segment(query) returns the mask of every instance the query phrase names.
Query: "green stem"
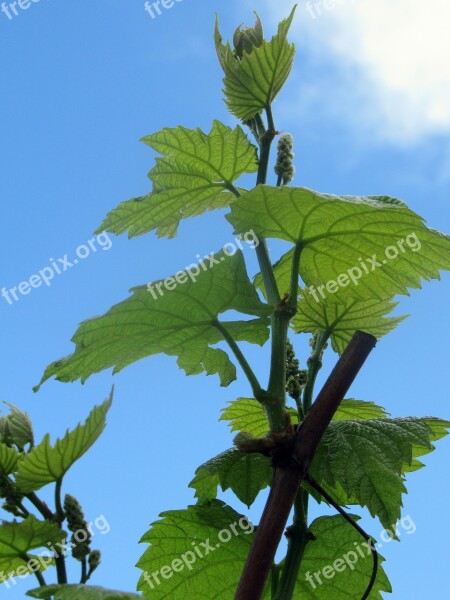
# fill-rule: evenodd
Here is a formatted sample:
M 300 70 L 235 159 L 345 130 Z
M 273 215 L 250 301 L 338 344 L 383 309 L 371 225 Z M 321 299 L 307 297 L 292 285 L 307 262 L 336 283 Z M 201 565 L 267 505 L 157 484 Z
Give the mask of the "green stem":
M 264 124 L 263 120 L 261 116 L 261 113 L 257 113 L 254 118 L 256 123 L 257 129 L 258 127 L 259 139 L 266 132 L 266 128 Z
M 61 495 L 62 485 L 63 479 L 62 477 L 57 480 L 55 488 L 55 497 L 56 517 L 57 521 L 60 525 L 64 520 L 65 516 L 62 504 Z
M 26 495 L 26 497 L 36 508 L 45 519 L 54 522 L 58 522 L 58 518 L 48 507 L 44 502 L 42 502 L 34 492 Z M 64 554 L 55 554 L 55 563 L 57 574 L 57 579 L 59 584 L 67 584 L 67 575 Z
M 45 519 L 54 522 L 55 520 L 55 516 L 53 513 L 44 502 L 42 502 L 34 492 L 33 492 L 26 495 L 25 496 L 35 507 Z
M 268 389 L 269 393 L 277 397 L 284 405 L 286 392 L 286 367 L 287 345 L 287 337 L 290 320 L 289 312 L 281 308 L 277 308 L 272 317 L 272 350 L 270 375 Z
M 305 549 L 310 539 L 307 521 L 308 505 L 308 493 L 300 487 L 294 505 L 294 513 L 293 524 L 287 529 L 286 534 L 288 538 L 288 549 L 276 595 L 274 600 L 288 600 L 292 598 L 297 580 L 298 574 Z
M 261 136 L 265 133 L 266 129 L 262 118 L 260 113 L 257 113 L 253 118 L 243 123 L 248 126 L 253 134 L 259 146 L 261 141 Z
M 40 571 L 35 571 L 34 573 L 37 580 L 40 586 L 40 587 L 44 587 L 47 585 L 44 577 Z
M 280 301 L 280 296 L 277 283 L 275 277 L 267 246 L 265 239 L 260 239 L 257 247 L 256 248 L 256 252 L 265 289 L 268 302 L 273 306 L 276 306 Z
M 224 187 L 234 194 L 236 198 L 240 198 L 241 196 L 241 194 L 237 188 L 231 182 L 227 182 Z M 219 184 L 221 185 L 217 187 L 222 187 L 222 184 Z
M 299 244 L 295 249 L 292 266 L 289 300 L 288 305 L 283 301 L 278 304 L 277 308 L 272 316 L 272 347 L 270 375 L 268 389 L 269 393 L 278 398 L 283 407 L 285 406 L 286 390 L 286 370 L 287 340 L 290 321 L 297 311 L 298 295 L 298 276 L 301 254 L 303 247 Z M 270 431 L 283 431 L 286 425 L 286 417 L 284 414 L 284 423 L 280 422 L 277 425 L 278 429 Z
M 217 321 L 213 325 L 221 334 L 233 353 L 244 372 L 251 386 L 253 394 L 255 399 L 262 403 L 266 411 L 271 431 L 279 432 L 284 430 L 286 425 L 286 414 L 284 408 L 284 404 L 280 402 L 278 397 L 263 390 L 256 376 L 236 342 L 221 322 Z
M 276 131 L 271 105 L 269 104 L 266 109 L 266 113 L 268 122 L 268 130 L 272 132 L 275 136 L 277 132 Z
M 275 131 L 268 129 L 263 135 L 261 139 L 261 149 L 260 154 L 259 167 L 257 179 L 257 185 L 264 184 L 266 183 L 267 177 L 270 154 L 272 143 L 275 137 Z
M 260 239 L 256 251 L 257 257 L 261 272 L 268 302 L 274 306 L 279 303 L 280 297 L 267 246 L 265 239 Z M 257 177 L 257 185 L 266 183 L 271 146 L 275 135 L 275 130 L 266 130 L 260 114 L 258 114 L 255 118 L 261 131 L 260 142 L 260 150 L 259 165 Z M 238 198 L 242 197 L 240 192 L 232 183 L 228 182 L 225 187 L 234 194 Z M 271 117 L 272 124 L 273 126 L 273 117 Z M 270 108 L 268 114 L 272 113 Z
M 261 240 L 256 250 L 268 301 L 272 305 L 277 307 L 272 317 L 272 343 L 271 366 L 268 390 L 270 399 L 267 403 L 266 408 L 268 413 L 270 429 L 273 432 L 279 432 L 285 429 L 287 422 L 285 409 L 286 365 L 287 336 L 289 320 L 284 310 L 279 307 L 281 299 L 265 240 Z M 272 143 L 276 134 L 272 111 L 270 104 L 266 109 L 268 127 L 261 139 L 260 158 L 257 179 L 257 185 L 265 184 L 267 180 L 268 167 Z
M 312 405 L 314 388 L 317 376 L 322 366 L 322 355 L 329 336 L 328 331 L 319 331 L 317 334 L 317 338 L 313 350 L 309 359 L 308 360 L 308 376 L 306 385 L 304 391 L 303 401 L 304 413 L 307 414 Z
M 16 505 L 22 513 L 22 516 L 25 520 L 30 514 L 29 512 L 26 508 L 18 499 L 16 502 Z
M 297 312 L 298 300 L 298 289 L 299 285 L 298 283 L 299 277 L 300 261 L 303 248 L 303 244 L 297 244 L 295 248 L 292 264 L 291 272 L 291 276 L 289 296 L 289 305 L 293 312 L 292 317 Z
M 44 577 L 40 571 L 39 570 L 37 571 L 33 571 L 34 574 L 38 582 L 40 587 L 42 587 L 46 586 L 46 582 Z M 34 560 L 26 553 L 24 553 L 20 555 L 20 557 L 27 565 L 30 561 Z
M 268 250 L 266 240 L 260 238 L 256 251 L 259 264 L 266 292 L 268 302 L 274 306 L 278 304 L 280 300 L 280 296 Z M 276 132 L 269 130 L 262 135 L 261 141 L 259 167 L 257 177 L 257 185 L 262 185 L 266 183 L 267 179 L 268 167 L 272 143 Z
M 281 567 L 279 564 L 274 564 L 271 571 L 271 600 L 275 600 L 280 577 Z
M 227 330 L 222 323 L 216 320 L 213 324 L 216 329 L 220 332 L 222 336 L 229 346 L 245 374 L 251 386 L 255 399 L 261 400 L 263 391 L 256 376 L 242 352 L 234 339 Z
M 15 505 L 22 513 L 22 518 L 26 519 L 29 515 L 30 514 L 26 507 L 25 507 L 20 499 L 16 498 L 12 498 L 13 501 Z M 8 476 L 0 476 L 0 484 L 5 482 L 10 485 L 9 486 L 11 490 L 15 490 L 16 489 L 16 485 L 14 481 Z
M 66 569 L 65 558 L 64 554 L 59 554 L 55 556 L 55 565 L 56 567 L 58 584 L 67 584 L 68 580 L 67 579 L 67 574 Z
M 280 300 L 280 297 L 271 262 L 266 242 L 264 239 L 261 239 L 256 249 L 257 258 L 260 266 L 261 273 L 266 291 L 268 302 L 273 305 L 277 305 Z M 238 189 L 231 183 L 227 183 L 225 187 L 234 194 L 237 199 L 242 197 Z
M 81 560 L 81 577 L 80 582 L 81 584 L 85 584 L 88 580 L 89 579 L 89 575 L 87 571 L 87 563 L 86 558 L 83 558 L 82 562 Z

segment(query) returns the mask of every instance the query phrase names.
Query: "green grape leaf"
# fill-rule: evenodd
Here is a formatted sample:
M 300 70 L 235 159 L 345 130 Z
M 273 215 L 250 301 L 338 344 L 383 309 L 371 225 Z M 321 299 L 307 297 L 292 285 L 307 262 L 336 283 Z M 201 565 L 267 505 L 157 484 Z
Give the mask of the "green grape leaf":
M 436 418 L 426 418 L 426 423 L 430 431 L 430 442 L 438 441 L 447 435 L 447 431 L 449 428 L 449 422 L 447 421 Z M 421 461 L 417 460 L 417 457 L 421 457 L 434 451 L 435 447 L 432 443 L 427 448 L 420 446 L 413 446 L 412 452 L 413 456 L 413 460 L 410 464 L 408 463 L 403 466 L 403 472 L 406 473 L 417 471 L 424 467 L 424 465 Z
M 5 443 L 0 443 L 0 477 L 8 475 L 14 471 L 16 467 L 19 457 L 20 456 L 18 452 L 15 448 L 9 447 Z
M 272 480 L 272 471 L 270 459 L 258 454 L 249 454 L 243 453 L 236 449 L 230 449 L 201 465 L 197 470 L 194 478 L 188 486 L 197 490 L 195 495 L 201 504 L 217 498 L 217 488 L 219 484 L 223 491 L 230 488 L 236 495 L 240 501 L 250 507 L 253 503 L 260 491 L 269 486 Z
M 382 419 L 390 416 L 383 407 L 379 406 L 372 402 L 370 402 L 352 399 L 344 399 L 341 403 L 332 420 L 345 420 L 360 419 L 364 420 L 377 419 Z
M 248 433 L 255 438 L 261 438 L 265 436 L 269 433 L 269 427 L 266 413 L 262 405 L 254 399 L 246 398 L 240 398 L 234 401 L 229 402 L 227 407 L 221 411 L 222 415 L 218 421 L 228 421 L 232 432 L 236 431 Z M 293 424 L 298 423 L 298 413 L 295 409 L 288 407 L 287 410 L 289 413 Z
M 66 433 L 65 437 L 57 440 L 53 447 L 50 442 L 50 436 L 47 434 L 39 445 L 33 448 L 30 453 L 23 455 L 19 461 L 17 473 L 15 474 L 16 484 L 21 492 L 28 493 L 35 491 L 48 484 L 62 478 L 72 465 L 89 450 L 102 433 L 106 425 L 106 415 L 112 403 L 113 391 L 108 400 L 99 406 L 94 407 L 84 424 L 78 425 L 75 430 Z
M 43 571 L 54 562 L 48 549 L 49 545 L 55 547 L 57 551 L 64 545 L 66 534 L 57 524 L 46 521 L 40 521 L 31 515 L 21 522 L 3 522 L 0 526 L 0 571 L 8 575 L 14 575 L 19 569 L 25 573 L 33 573 L 33 568 Z M 48 555 L 32 556 L 28 552 L 44 546 Z M 38 564 L 29 563 L 30 558 Z
M 222 252 L 213 255 L 216 262 L 205 271 L 197 265 L 196 277 L 188 277 L 188 271 L 184 271 L 183 285 L 177 275 L 164 281 L 171 281 L 171 291 L 164 290 L 161 282 L 135 288 L 131 297 L 110 309 L 104 316 L 84 321 L 73 338 L 76 348 L 74 354 L 50 365 L 45 372 L 41 383 L 53 376 L 64 382 L 80 379 L 84 382 L 90 375 L 111 367 L 117 373 L 128 365 L 148 356 L 160 353 L 178 357 L 178 363 L 189 375 L 202 373 L 219 374 L 222 386 L 226 386 L 237 377 L 235 368 L 224 351 L 209 347 L 223 341 L 223 335 L 218 328 L 223 326 L 236 341 L 246 341 L 262 345 L 267 341 L 269 333 L 267 316 L 273 311 L 271 307 L 261 302 L 255 289 L 248 278 L 242 253 L 238 251 L 232 257 Z M 218 325 L 218 314 L 233 310 L 260 317 L 249 321 L 228 321 Z M 164 292 L 160 297 L 158 290 Z
M 27 592 L 27 596 L 44 600 L 131 600 L 135 600 L 142 597 L 136 594 L 110 590 L 98 586 L 76 585 L 51 585 L 38 588 Z
M 186 510 L 168 511 L 159 516 L 163 519 L 153 524 L 149 532 L 142 537 L 141 542 L 151 544 L 139 561 L 137 565 L 143 572 L 137 588 L 143 592 L 143 596 L 157 600 L 184 600 L 188 597 L 198 600 L 229 600 L 235 593 L 253 538 L 253 527 L 247 519 L 222 502 L 214 500 L 209 506 L 189 506 Z
M 181 219 L 199 215 L 209 210 L 228 207 L 235 197 L 229 190 L 234 182 L 245 173 L 255 173 L 258 168 L 256 149 L 249 141 L 243 130 L 238 126 L 234 130 L 215 120 L 211 132 L 207 135 L 199 129 L 191 130 L 183 127 L 169 128 L 143 138 L 144 142 L 163 155 L 149 174 L 153 184 L 153 191 L 148 195 L 123 202 L 109 213 L 97 232 L 106 230 L 119 235 L 127 230 L 130 238 L 156 229 L 158 236 L 175 237 Z
M 320 517 L 311 523 L 310 530 L 315 539 L 307 544 L 293 596 L 293 600 L 335 600 L 343 598 L 347 600 L 360 600 L 367 588 L 371 578 L 373 566 L 373 557 L 368 544 L 356 530 L 339 515 Z M 377 576 L 374 587 L 370 595 L 370 600 L 383 600 L 382 592 L 392 592 L 391 586 L 383 568 L 379 565 Z M 353 519 L 357 521 L 360 517 L 352 515 Z M 385 561 L 380 557 L 380 565 Z
M 407 294 L 409 288 L 420 288 L 421 280 L 440 279 L 440 270 L 450 270 L 450 238 L 425 226 L 423 219 L 412 211 L 401 201 L 386 197 L 368 197 L 334 196 L 315 192 L 305 188 L 276 188 L 259 185 L 231 206 L 231 212 L 227 217 L 238 233 L 252 228 L 258 238 L 278 238 L 302 247 L 299 272 L 306 286 L 315 288 L 317 293 L 337 298 L 344 296 L 366 300 L 376 298 L 385 301 L 398 293 Z M 285 278 L 286 262 L 293 256 L 291 251 L 277 263 Z M 283 294 L 289 289 L 283 288 L 279 290 Z
M 279 24 L 278 32 L 269 42 L 265 41 L 258 47 L 254 47 L 251 53 L 244 52 L 242 59 L 236 58 L 230 44 L 223 44 L 219 28 L 218 20 L 216 20 L 215 39 L 216 49 L 219 60 L 225 74 L 224 83 L 224 90 L 227 106 L 231 113 L 244 122 L 250 120 L 258 113 L 270 106 L 284 85 L 292 68 L 296 47 L 288 42 L 287 37 L 295 12 L 295 7 L 289 17 Z
M 298 305 L 298 311 L 292 322 L 293 329 L 298 333 L 313 333 L 319 330 L 324 330 L 330 335 L 333 349 L 341 355 L 357 330 L 373 335 L 378 339 L 392 330 L 407 317 L 386 317 L 398 304 L 388 300 L 382 301 L 375 299 L 362 301 L 354 298 L 344 298 L 342 302 L 331 298 L 322 299 L 314 297 L 304 290 Z
M 372 516 L 378 516 L 384 527 L 389 528 L 399 520 L 402 504 L 402 494 L 406 492 L 404 473 L 420 468 L 416 457 L 429 453 L 434 449 L 432 442 L 446 436 L 450 423 L 438 419 L 428 418 L 411 418 L 402 419 L 336 420 L 331 423 L 324 436 L 311 466 L 311 475 L 341 504 L 357 504 L 368 508 Z
M 256 438 L 261 438 L 268 434 L 269 428 L 266 415 L 262 405 L 256 400 L 249 398 L 240 398 L 230 402 L 221 412 L 222 414 L 219 420 L 228 422 L 231 432 L 244 432 L 249 434 Z M 383 408 L 371 402 L 349 399 L 345 399 L 341 403 L 339 408 L 332 419 L 337 420 L 362 419 L 374 419 L 383 418 L 389 416 Z M 292 422 L 298 422 L 298 413 L 293 409 L 289 409 L 291 416 Z
M 261 404 L 256 400 L 248 398 L 240 398 L 236 400 L 229 402 L 227 407 L 223 409 L 220 421 L 225 421 L 229 422 L 231 431 L 245 432 L 250 434 L 256 438 L 261 438 L 268 433 L 269 428 L 266 414 Z
M 43 572 L 48 568 L 54 565 L 54 560 L 47 555 L 43 561 L 41 555 L 27 554 L 26 560 L 15 554 L 12 555 L 0 557 L 0 583 L 3 583 L 8 590 L 14 584 L 12 578 L 21 577 L 25 577 L 39 571 Z M 2 575 L 3 574 L 4 578 L 2 581 Z M 7 580 L 11 578 L 10 582 Z

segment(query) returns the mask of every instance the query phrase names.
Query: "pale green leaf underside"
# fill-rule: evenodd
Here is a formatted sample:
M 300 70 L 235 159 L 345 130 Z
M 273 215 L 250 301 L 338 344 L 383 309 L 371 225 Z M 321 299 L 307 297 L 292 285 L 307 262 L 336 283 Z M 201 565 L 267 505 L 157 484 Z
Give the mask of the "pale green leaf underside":
M 154 524 L 140 542 L 152 544 L 144 553 L 137 565 L 144 573 L 139 580 L 138 589 L 143 592 L 144 597 L 154 600 L 185 600 L 190 597 L 199 600 L 228 600 L 234 596 L 253 537 L 248 524 L 240 520 L 244 517 L 220 501 L 213 501 L 210 506 L 191 506 L 184 510 L 166 512 L 161 515 L 162 519 Z M 194 559 L 190 570 L 185 566 L 181 569 L 178 565 L 183 562 L 181 557 L 190 551 L 195 558 L 195 547 L 202 553 L 202 559 L 198 556 Z M 168 578 L 162 577 L 160 572 L 163 566 L 180 568 L 179 573 L 172 569 L 172 575 Z M 232 533 L 230 540 L 225 543 L 220 541 L 218 535 L 222 530 Z M 208 540 L 213 550 L 206 555 L 207 550 L 201 545 Z M 159 585 L 151 575 L 158 571 Z M 238 534 L 236 536 L 230 527 L 233 523 Z M 145 572 L 150 583 L 145 580 Z
M 52 545 L 63 542 L 66 536 L 57 524 L 37 520 L 32 514 L 26 519 L 19 523 L 15 521 L 9 523 L 5 522 L 0 526 L 0 571 L 8 574 L 20 567 L 25 567 L 29 570 L 23 557 L 31 551 L 40 548 L 44 548 L 48 551 L 48 542 Z M 40 570 L 45 570 L 44 564 Z M 29 558 L 36 558 L 34 555 Z M 43 564 L 39 561 L 39 565 Z
M 240 398 L 236 400 L 229 402 L 227 407 L 222 410 L 220 421 L 227 421 L 232 432 L 245 432 L 251 434 L 256 438 L 260 438 L 266 435 L 269 430 L 267 418 L 266 414 L 261 404 L 256 400 L 248 398 Z
M 15 448 L 9 447 L 4 443 L 0 443 L 0 475 L 8 475 L 14 471 L 17 464 L 19 458 L 19 454 Z
M 153 183 L 153 190 L 150 194 L 121 203 L 107 215 L 98 232 L 106 230 L 119 235 L 127 230 L 130 238 L 156 229 L 159 236 L 173 237 L 176 233 L 180 220 L 201 214 L 205 211 L 227 207 L 236 197 L 227 190 L 243 173 L 255 173 L 258 167 L 256 151 L 241 128 L 237 127 L 233 130 L 215 120 L 211 132 L 207 135 L 199 129 L 192 130 L 181 127 L 164 129 L 158 133 L 142 138 L 144 142 L 164 156 L 157 159 L 157 165 L 150 171 L 149 176 Z
M 360 600 L 367 588 L 372 574 L 373 562 L 372 556 L 364 545 L 364 539 L 341 516 L 319 517 L 311 525 L 310 530 L 316 539 L 308 543 L 306 549 L 292 600 L 356 600 Z M 392 588 L 383 568 L 379 565 L 377 579 L 368 600 L 382 600 L 381 592 L 391 592 Z M 355 552 L 357 560 L 353 555 L 349 555 L 348 560 L 353 562 L 353 571 L 342 558 L 351 552 Z M 323 575 L 322 570 L 327 567 L 333 567 L 334 563 L 340 572 L 334 569 L 326 570 L 329 580 Z M 312 579 L 315 588 L 305 579 L 308 572 Z M 319 572 L 319 582 L 313 575 Z M 358 516 L 353 516 L 353 520 L 359 520 Z M 381 557 L 380 564 L 385 561 Z
M 280 91 L 288 77 L 291 70 L 295 53 L 295 46 L 287 41 L 287 37 L 295 12 L 295 7 L 289 17 L 279 24 L 278 32 L 269 42 L 265 41 L 260 47 L 255 47 L 249 55 L 245 51 L 241 61 L 234 57 L 233 50 L 228 42 L 225 46 L 216 21 L 215 41 L 218 57 L 225 74 L 224 83 L 224 91 L 228 108 L 232 114 L 243 121 L 249 120 L 271 104 Z
M 409 288 L 420 288 L 421 280 L 440 279 L 440 270 L 450 270 L 450 238 L 425 226 L 422 218 L 409 209 L 405 204 L 393 198 L 375 197 L 334 196 L 315 192 L 305 188 L 275 188 L 267 186 L 258 186 L 253 190 L 245 194 L 239 202 L 233 204 L 228 218 L 238 233 L 247 231 L 251 227 L 259 238 L 275 238 L 284 240 L 303 247 L 299 272 L 306 285 L 318 288 L 337 281 L 339 276 L 348 275 L 349 269 L 360 269 L 361 277 L 357 279 L 358 272 L 353 270 L 355 282 L 342 278 L 334 294 L 326 291 L 327 295 L 337 297 L 345 296 L 368 300 L 375 298 L 382 300 L 391 299 L 396 293 L 407 294 Z M 280 260 L 278 267 L 286 278 L 288 262 L 292 261 L 292 250 Z M 394 259 L 389 259 L 385 251 L 394 246 L 399 255 Z M 288 291 L 286 282 L 279 292 L 283 294 Z M 364 271 L 361 261 L 367 267 L 368 273 Z M 394 250 L 390 249 L 389 256 L 393 256 Z
M 44 600 L 49 600 L 52 598 L 55 600 L 135 600 L 141 597 L 137 594 L 110 590 L 98 586 L 76 585 L 51 585 L 28 591 L 27 596 Z
M 337 301 L 332 298 L 323 299 L 319 297 L 319 302 L 306 290 L 302 290 L 302 297 L 299 302 L 298 311 L 293 320 L 293 329 L 298 333 L 313 333 L 319 330 L 325 330 L 331 336 L 332 348 L 341 355 L 354 334 L 358 330 L 372 335 L 378 339 L 392 331 L 405 317 L 385 317 L 398 305 L 390 301 L 382 301 L 375 299 L 365 301 L 352 298 L 343 298 L 342 301 Z
M 347 399 L 342 401 L 333 418 L 334 421 L 360 419 L 364 420 L 377 419 L 381 419 L 389 416 L 383 407 L 379 406 L 372 402 L 363 401 L 354 399 Z
M 17 486 L 24 493 L 35 491 L 48 484 L 62 478 L 69 469 L 95 442 L 104 430 L 106 423 L 106 415 L 111 405 L 112 397 L 112 392 L 110 398 L 101 405 L 94 408 L 84 424 L 80 424 L 75 430 L 66 433 L 65 437 L 57 440 L 54 446 L 51 445 L 49 434 L 45 436 L 42 442 L 29 453 L 24 455 L 19 462 L 18 470 L 15 476 Z
M 355 504 L 367 506 L 372 516 L 378 516 L 384 527 L 388 528 L 400 518 L 402 503 L 402 494 L 406 492 L 403 474 L 420 466 L 415 457 L 430 453 L 435 447 L 430 443 L 446 436 L 450 423 L 432 418 L 424 418 L 382 419 L 378 418 L 369 420 L 336 420 L 332 422 L 324 436 L 311 468 L 311 474 L 340 504 Z
M 253 503 L 260 491 L 264 489 L 271 484 L 272 476 L 271 460 L 259 454 L 245 454 L 236 449 L 230 449 L 201 465 L 197 470 L 194 478 L 188 486 L 196 490 L 196 496 L 201 504 L 217 498 L 217 488 L 219 484 L 223 491 L 230 488 L 236 495 L 240 501 L 250 507 Z
M 267 417 L 262 405 L 256 400 L 249 398 L 240 398 L 236 400 L 229 402 L 227 407 L 222 410 L 220 421 L 224 421 L 228 422 L 231 432 L 244 432 L 250 434 L 256 438 L 261 438 L 268 434 L 269 430 Z M 342 401 L 340 406 L 334 417 L 335 420 L 354 419 L 373 419 L 386 417 L 387 415 L 384 409 L 371 402 L 367 402 L 353 399 L 346 399 Z M 291 417 L 293 422 L 298 422 L 298 417 L 293 409 L 289 409 L 292 411 Z
M 33 569 L 36 568 L 34 563 L 31 563 L 31 569 L 28 561 L 32 560 L 37 561 L 36 564 L 39 565 L 39 571 L 43 572 L 54 565 L 54 560 L 49 558 L 42 562 L 39 559 L 39 555 L 31 554 L 27 554 L 27 561 L 15 554 L 11 556 L 0 557 L 0 574 L 4 573 L 5 577 L 11 576 L 16 578 L 20 573 L 21 575 L 28 573 L 31 577 L 34 573 Z M 13 585 L 11 580 L 8 585 Z
M 42 382 L 54 376 L 61 381 L 85 380 L 94 373 L 113 367 L 115 373 L 140 359 L 159 353 L 178 357 L 178 365 L 189 374 L 219 374 L 222 385 L 226 386 L 235 379 L 235 368 L 224 351 L 210 348 L 224 339 L 216 326 L 219 314 L 232 310 L 261 317 L 251 321 L 228 321 L 223 324 L 235 340 L 263 344 L 268 338 L 268 321 L 266 317 L 272 309 L 260 301 L 256 291 L 248 279 L 242 254 L 239 250 L 234 256 L 230 257 L 221 252 L 214 257 L 219 263 L 199 274 L 195 284 L 189 277 L 187 282 L 176 286 L 172 291 L 162 288 L 164 295 L 159 297 L 155 281 L 155 298 L 145 285 L 134 289 L 131 297 L 110 309 L 104 316 L 84 321 L 73 338 L 76 348 L 74 354 L 52 364 L 46 369 Z

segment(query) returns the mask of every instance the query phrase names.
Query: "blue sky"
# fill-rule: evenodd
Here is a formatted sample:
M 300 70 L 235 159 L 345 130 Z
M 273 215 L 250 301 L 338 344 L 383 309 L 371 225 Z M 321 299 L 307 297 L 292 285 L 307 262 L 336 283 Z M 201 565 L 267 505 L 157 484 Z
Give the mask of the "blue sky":
M 209 130 L 215 117 L 232 126 L 221 97 L 221 76 L 212 45 L 213 14 L 219 10 L 222 30 L 228 37 L 239 23 L 252 20 L 252 10 L 257 7 L 269 31 L 274 30 L 276 19 L 289 13 L 291 2 L 217 1 L 184 0 L 154 19 L 144 11 L 144 0 L 80 0 L 76 3 L 40 0 L 10 19 L 0 12 L 0 45 L 2 57 L 0 109 L 2 222 L 0 287 L 12 288 L 49 264 L 87 242 L 107 211 L 122 201 L 151 189 L 146 174 L 153 165 L 154 153 L 137 141 L 144 135 L 177 124 Z M 145 548 L 136 543 L 162 510 L 183 508 L 194 499 L 187 486 L 199 464 L 232 445 L 225 423 L 216 423 L 225 402 L 250 394 L 242 375 L 229 389 L 219 389 L 215 378 L 186 378 L 172 358 L 161 356 L 139 362 L 113 378 L 108 371 L 79 384 L 47 383 L 37 395 L 31 392 L 47 363 L 72 351 L 70 339 L 80 321 L 103 312 L 126 296 L 130 287 L 169 275 L 234 238 L 221 213 L 213 213 L 182 224 L 175 240 L 158 240 L 152 234 L 128 242 L 125 236 L 114 238 L 108 251 L 99 249 L 73 268 L 11 305 L 0 297 L 0 319 L 2 330 L 0 399 L 17 405 L 31 414 L 38 439 L 49 430 L 54 438 L 75 425 L 116 386 L 115 399 L 103 437 L 66 478 L 64 490 L 78 496 L 90 520 L 104 514 L 112 530 L 94 540 L 105 558 L 92 583 L 134 591 L 139 573 L 133 566 Z M 450 71 L 440 58 L 448 41 L 439 24 L 447 21 L 449 7 L 437 0 L 425 12 L 420 2 L 399 0 L 395 9 L 383 0 L 349 0 L 314 18 L 301 6 L 291 36 L 299 47 L 294 73 L 275 106 L 277 129 L 292 132 L 296 138 L 297 184 L 332 193 L 387 194 L 401 198 L 426 218 L 430 226 L 450 232 L 448 193 L 450 181 Z M 450 418 L 448 403 L 449 274 L 440 283 L 434 282 L 401 301 L 400 312 L 413 315 L 379 345 L 351 390 L 351 396 L 383 404 L 394 416 L 431 415 Z M 450 441 L 442 441 L 438 452 L 425 458 L 427 469 L 410 476 L 403 514 L 412 516 L 417 532 L 383 548 L 395 598 L 440 597 L 447 581 L 449 472 L 447 459 Z M 248 347 L 248 356 L 262 377 L 267 370 L 267 352 Z M 34 583 L 31 579 L 2 594 L 13 600 L 20 598 Z M 248 515 L 257 522 L 265 497 L 263 493 Z M 366 517 L 365 523 L 376 538 L 382 526 Z M 223 497 L 239 510 L 247 512 L 230 494 Z M 324 374 L 337 359 L 330 351 Z

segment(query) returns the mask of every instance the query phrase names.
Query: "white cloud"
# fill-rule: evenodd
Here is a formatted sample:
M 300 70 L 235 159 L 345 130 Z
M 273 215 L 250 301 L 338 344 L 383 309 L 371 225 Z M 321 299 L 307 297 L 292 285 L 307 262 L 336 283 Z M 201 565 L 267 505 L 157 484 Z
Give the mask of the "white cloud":
M 396 143 L 404 144 L 419 141 L 428 136 L 450 134 L 450 4 L 449 0 L 313 0 L 301 3 L 295 25 L 297 38 L 303 41 L 319 65 L 332 64 L 334 70 L 327 69 L 325 80 L 323 74 L 317 77 L 317 94 L 323 97 L 326 87 L 328 104 L 334 94 L 334 105 L 331 109 L 360 127 L 369 125 L 377 135 Z M 293 0 L 263 0 L 266 9 L 277 21 L 285 17 L 293 5 Z M 316 88 L 314 80 L 307 84 Z

